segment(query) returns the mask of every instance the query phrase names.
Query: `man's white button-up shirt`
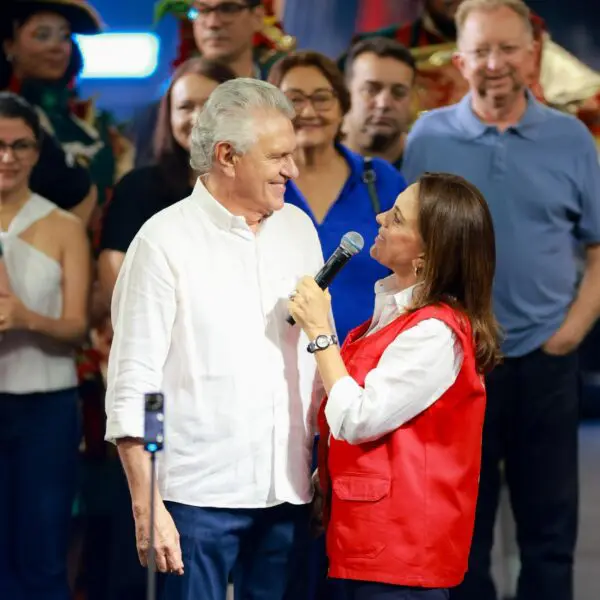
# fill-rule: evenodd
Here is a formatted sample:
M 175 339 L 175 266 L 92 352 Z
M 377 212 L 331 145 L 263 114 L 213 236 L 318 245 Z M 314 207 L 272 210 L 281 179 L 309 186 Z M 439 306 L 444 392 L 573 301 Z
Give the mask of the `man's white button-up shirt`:
M 315 358 L 306 351 L 308 340 L 299 327 L 286 324 L 288 296 L 302 275 L 316 274 L 324 262 L 317 233 L 308 215 L 288 204 L 264 221 L 255 235 L 243 219 L 230 214 L 198 181 L 192 195 L 154 216 L 143 226 L 129 248 L 114 291 L 112 307 L 114 334 L 109 362 L 106 400 L 108 441 L 124 437 L 144 437 L 144 393 L 162 391 L 165 395 L 165 450 L 158 455 L 158 483 L 163 499 L 190 505 L 233 508 L 272 506 L 280 502 L 305 503 L 311 500 L 310 468 L 317 398 L 312 395 L 316 374 Z

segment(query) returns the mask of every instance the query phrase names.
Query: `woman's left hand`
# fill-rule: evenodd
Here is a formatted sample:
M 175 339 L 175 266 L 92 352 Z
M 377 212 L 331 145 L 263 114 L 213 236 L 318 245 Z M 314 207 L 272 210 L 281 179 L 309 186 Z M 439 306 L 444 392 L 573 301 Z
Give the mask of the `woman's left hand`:
M 27 320 L 28 310 L 19 298 L 13 294 L 2 295 L 0 297 L 0 332 L 10 330 L 27 329 Z
M 310 339 L 312 339 L 321 334 L 330 334 L 332 331 L 332 326 L 330 321 L 331 305 L 331 296 L 327 290 L 324 291 L 319 288 L 313 277 L 306 276 L 301 279 L 298 284 L 295 291 L 290 296 L 290 300 L 288 306 L 290 314 L 301 327 Z

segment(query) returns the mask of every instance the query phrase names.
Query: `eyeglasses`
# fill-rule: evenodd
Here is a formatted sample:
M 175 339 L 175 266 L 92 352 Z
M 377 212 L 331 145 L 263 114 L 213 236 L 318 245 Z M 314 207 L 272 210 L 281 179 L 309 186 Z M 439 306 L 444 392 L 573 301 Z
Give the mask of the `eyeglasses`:
M 235 19 L 235 17 L 245 10 L 251 10 L 251 7 L 247 4 L 242 4 L 234 2 L 223 2 L 213 6 L 208 5 L 200 2 L 201 3 L 194 3 L 194 7 L 190 10 L 190 18 L 194 20 L 197 19 L 202 18 L 206 19 L 212 12 L 218 15 L 223 22 L 230 22 Z
M 316 112 L 326 112 L 332 108 L 337 98 L 337 95 L 334 90 L 319 90 L 310 95 L 304 93 L 297 90 L 286 92 L 286 95 L 292 104 L 297 113 L 301 112 L 305 108 L 307 103 L 310 103 Z
M 514 56 L 523 49 L 523 45 L 509 44 L 503 44 L 493 48 L 487 47 L 464 51 L 464 54 L 468 55 L 473 61 L 480 63 L 487 61 L 493 53 L 503 58 L 509 58 Z
M 38 147 L 37 141 L 21 139 L 10 143 L 0 140 L 0 157 L 4 156 L 9 150 L 12 152 L 13 156 L 19 159 L 26 158 L 30 152 Z

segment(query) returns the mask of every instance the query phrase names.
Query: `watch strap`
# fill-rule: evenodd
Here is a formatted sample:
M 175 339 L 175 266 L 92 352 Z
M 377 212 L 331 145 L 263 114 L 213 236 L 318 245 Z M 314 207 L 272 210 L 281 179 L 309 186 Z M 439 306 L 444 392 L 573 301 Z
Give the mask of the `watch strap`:
M 308 353 L 314 353 L 319 351 L 324 350 L 332 345 L 338 345 L 338 337 L 334 334 L 329 335 L 321 334 L 308 344 L 307 349 Z

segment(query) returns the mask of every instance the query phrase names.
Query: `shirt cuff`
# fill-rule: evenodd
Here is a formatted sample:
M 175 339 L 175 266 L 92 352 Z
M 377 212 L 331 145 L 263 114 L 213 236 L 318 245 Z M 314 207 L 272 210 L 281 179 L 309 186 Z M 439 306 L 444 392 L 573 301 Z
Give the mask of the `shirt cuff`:
M 108 418 L 107 421 L 104 441 L 115 444 L 118 439 L 127 438 L 137 438 L 142 439 L 144 436 L 144 420 L 132 416 L 127 417 L 123 416 L 118 417 L 113 415 L 112 418 Z
M 336 439 L 342 439 L 342 431 L 347 412 L 350 407 L 361 395 L 363 390 L 351 376 L 344 376 L 333 385 L 330 391 L 325 408 L 325 414 L 331 434 Z

